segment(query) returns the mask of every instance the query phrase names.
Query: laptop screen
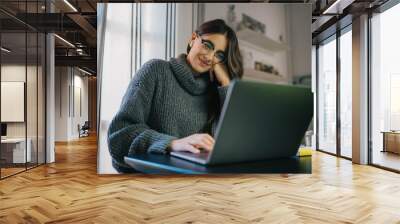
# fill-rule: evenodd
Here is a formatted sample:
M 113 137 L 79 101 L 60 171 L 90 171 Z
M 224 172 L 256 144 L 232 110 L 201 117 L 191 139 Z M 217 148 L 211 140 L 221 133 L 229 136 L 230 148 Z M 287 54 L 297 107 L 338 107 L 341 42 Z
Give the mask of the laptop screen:
M 1 136 L 7 136 L 7 124 L 3 123 L 1 123 Z

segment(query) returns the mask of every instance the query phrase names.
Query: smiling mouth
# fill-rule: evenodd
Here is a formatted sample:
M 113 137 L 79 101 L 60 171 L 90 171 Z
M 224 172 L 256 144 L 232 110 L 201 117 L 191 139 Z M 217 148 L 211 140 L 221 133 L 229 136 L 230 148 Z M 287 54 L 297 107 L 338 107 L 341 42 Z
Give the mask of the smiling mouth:
M 206 62 L 206 61 L 199 58 L 200 64 L 202 67 L 209 67 L 210 66 L 209 63 Z

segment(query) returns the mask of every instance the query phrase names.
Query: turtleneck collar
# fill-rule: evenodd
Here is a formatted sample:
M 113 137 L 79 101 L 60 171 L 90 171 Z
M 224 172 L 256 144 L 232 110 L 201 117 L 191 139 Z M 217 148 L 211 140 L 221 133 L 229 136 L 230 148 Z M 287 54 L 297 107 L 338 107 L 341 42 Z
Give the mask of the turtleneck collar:
M 187 54 L 182 54 L 175 58 L 171 58 L 170 63 L 171 67 L 176 78 L 182 87 L 187 91 L 193 95 L 200 95 L 204 94 L 207 90 L 210 81 L 208 75 L 195 72 L 188 63 L 186 58 Z

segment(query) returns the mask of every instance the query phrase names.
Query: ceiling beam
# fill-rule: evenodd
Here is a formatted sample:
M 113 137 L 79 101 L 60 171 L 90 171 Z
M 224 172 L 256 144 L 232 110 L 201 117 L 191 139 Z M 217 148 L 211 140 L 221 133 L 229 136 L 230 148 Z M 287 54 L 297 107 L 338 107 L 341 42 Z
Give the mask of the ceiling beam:
M 87 19 L 82 16 L 83 15 L 72 13 L 74 14 L 67 14 L 67 16 L 83 29 L 91 38 L 96 38 L 97 33 L 96 28 L 93 27 L 87 20 Z
M 338 14 L 342 14 L 344 10 L 345 9 L 355 1 L 356 0 L 336 0 L 329 5 L 323 10 L 322 14 L 328 15 L 329 14 L 333 15 Z
M 87 67 L 94 71 L 96 71 L 97 63 L 97 59 L 89 56 L 55 56 L 55 65 L 58 66 L 78 66 Z

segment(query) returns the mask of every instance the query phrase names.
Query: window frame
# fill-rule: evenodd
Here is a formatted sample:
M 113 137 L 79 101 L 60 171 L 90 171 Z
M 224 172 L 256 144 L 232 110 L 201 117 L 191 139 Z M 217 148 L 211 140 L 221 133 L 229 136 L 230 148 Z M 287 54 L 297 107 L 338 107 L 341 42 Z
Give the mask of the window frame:
M 341 74 L 340 59 L 341 61 L 340 52 L 340 37 L 348 32 L 352 32 L 352 22 L 339 29 L 334 33 L 323 39 L 318 41 L 316 45 L 316 97 L 316 128 L 315 126 L 316 134 L 316 150 L 322 152 L 348 160 L 352 161 L 352 158 L 342 155 L 341 150 L 341 130 L 340 107 L 341 100 L 340 97 L 340 80 Z M 320 146 L 319 139 L 320 130 L 319 129 L 319 121 L 320 123 L 319 114 L 320 110 L 319 99 L 320 94 L 319 81 L 320 77 L 319 70 L 319 51 L 320 45 L 328 43 L 332 41 L 336 41 L 336 102 L 336 152 L 334 153 L 330 152 L 319 147 Z

